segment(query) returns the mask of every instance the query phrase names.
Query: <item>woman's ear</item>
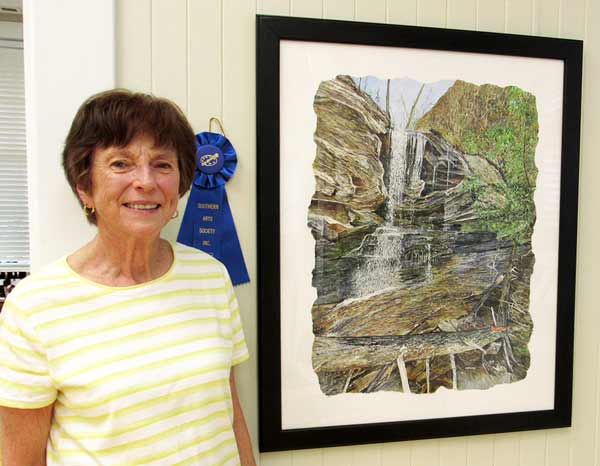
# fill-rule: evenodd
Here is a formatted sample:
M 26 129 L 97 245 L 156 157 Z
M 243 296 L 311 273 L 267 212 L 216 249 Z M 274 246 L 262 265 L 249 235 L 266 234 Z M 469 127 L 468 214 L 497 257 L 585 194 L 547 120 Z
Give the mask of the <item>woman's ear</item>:
M 89 193 L 86 192 L 81 186 L 82 185 L 77 185 L 76 188 L 79 199 L 80 199 L 84 206 L 90 208 L 94 207 L 92 202 L 92 198 Z

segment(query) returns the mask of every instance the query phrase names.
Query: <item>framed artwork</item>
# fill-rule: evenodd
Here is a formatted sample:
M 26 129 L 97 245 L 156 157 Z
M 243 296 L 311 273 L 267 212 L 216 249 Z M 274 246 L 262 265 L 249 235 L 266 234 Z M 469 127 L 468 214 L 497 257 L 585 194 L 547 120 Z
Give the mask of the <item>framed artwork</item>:
M 581 41 L 416 27 L 269 16 L 257 16 L 257 108 L 258 280 L 260 387 L 260 450 L 269 451 L 537 429 L 571 425 L 572 368 L 582 55 Z

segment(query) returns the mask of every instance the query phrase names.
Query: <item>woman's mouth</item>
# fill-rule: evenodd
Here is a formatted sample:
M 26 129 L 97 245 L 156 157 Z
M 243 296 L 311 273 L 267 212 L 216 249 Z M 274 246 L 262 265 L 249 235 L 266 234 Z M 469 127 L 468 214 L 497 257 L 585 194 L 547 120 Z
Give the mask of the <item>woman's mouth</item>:
M 151 210 L 155 210 L 159 208 L 161 204 L 148 204 L 128 203 L 124 203 L 123 205 L 128 208 L 130 209 L 147 211 Z

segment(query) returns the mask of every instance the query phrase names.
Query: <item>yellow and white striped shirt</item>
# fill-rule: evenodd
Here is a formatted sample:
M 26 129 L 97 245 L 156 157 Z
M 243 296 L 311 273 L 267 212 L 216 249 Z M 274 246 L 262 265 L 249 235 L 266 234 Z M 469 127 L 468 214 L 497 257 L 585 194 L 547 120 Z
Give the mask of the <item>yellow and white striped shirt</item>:
M 0 405 L 21 408 L 38 408 L 55 403 L 50 436 L 47 448 L 47 464 L 64 466 L 111 465 L 238 465 L 239 458 L 231 423 L 233 415 L 229 382 L 230 368 L 248 358 L 237 302 L 225 267 L 209 255 L 177 243 L 172 243 L 175 259 L 168 273 L 153 281 L 129 287 L 108 287 L 88 280 L 75 273 L 63 258 L 22 281 L 9 296 L 0 315 Z

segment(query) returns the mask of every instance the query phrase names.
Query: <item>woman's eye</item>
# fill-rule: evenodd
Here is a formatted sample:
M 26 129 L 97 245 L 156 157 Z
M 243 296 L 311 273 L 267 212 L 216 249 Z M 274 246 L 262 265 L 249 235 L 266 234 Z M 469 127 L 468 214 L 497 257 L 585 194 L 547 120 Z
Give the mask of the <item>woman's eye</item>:
M 111 162 L 110 166 L 115 169 L 123 169 L 127 167 L 127 162 L 123 160 L 116 160 Z
M 169 170 L 173 168 L 173 164 L 172 164 L 168 162 L 159 162 L 158 164 L 157 162 L 157 167 L 162 170 Z

